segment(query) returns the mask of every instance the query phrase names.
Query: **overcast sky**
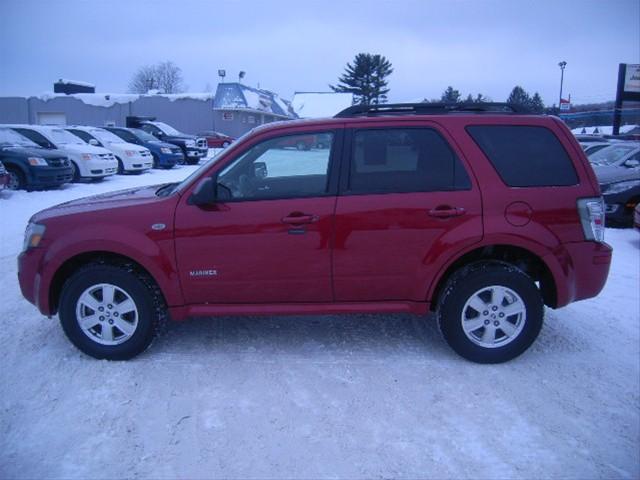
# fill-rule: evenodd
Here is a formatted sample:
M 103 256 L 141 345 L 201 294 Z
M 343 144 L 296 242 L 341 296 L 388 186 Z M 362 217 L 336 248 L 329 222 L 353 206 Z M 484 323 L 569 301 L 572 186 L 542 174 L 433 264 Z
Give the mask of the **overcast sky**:
M 394 72 L 389 79 L 391 101 L 405 101 L 438 97 L 449 84 L 464 94 L 481 92 L 496 101 L 504 101 L 514 85 L 520 85 L 530 92 L 539 91 L 547 105 L 557 102 L 560 79 L 559 61 L 566 60 L 565 90 L 576 104 L 614 99 L 618 63 L 640 63 L 640 0 L 574 1 L 553 0 L 467 1 L 403 0 L 386 1 L 378 0 L 210 1 L 108 0 L 73 1 L 59 0 L 0 0 L 0 95 L 36 95 L 52 91 L 52 83 L 60 77 L 95 83 L 98 92 L 126 92 L 131 76 L 138 66 L 171 59 L 181 68 L 189 92 L 202 92 L 208 84 L 215 88 L 218 68 L 226 68 L 228 81 L 235 81 L 239 70 L 247 71 L 245 83 L 275 91 L 287 99 L 296 91 L 327 91 L 329 82 L 334 84 L 346 65 L 359 52 L 382 53 L 393 63 Z

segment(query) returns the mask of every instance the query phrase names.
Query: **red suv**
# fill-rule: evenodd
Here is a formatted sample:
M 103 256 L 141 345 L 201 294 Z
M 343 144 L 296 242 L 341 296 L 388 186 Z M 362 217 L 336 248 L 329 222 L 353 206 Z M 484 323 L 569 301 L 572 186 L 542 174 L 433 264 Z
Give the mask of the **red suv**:
M 145 350 L 166 318 L 180 320 L 196 316 L 255 314 L 327 314 L 361 312 L 435 313 L 445 339 L 456 352 L 469 360 L 485 363 L 503 362 L 523 353 L 532 343 L 542 327 L 544 304 L 554 309 L 598 294 L 605 284 L 613 251 L 604 241 L 604 208 L 596 179 L 580 146 L 565 125 L 555 117 L 529 115 L 504 104 L 402 105 L 352 106 L 331 119 L 282 122 L 261 126 L 182 182 L 117 192 L 70 202 L 36 213 L 27 226 L 24 250 L 19 259 L 19 279 L 23 295 L 48 317 L 58 313 L 66 335 L 80 350 L 96 358 L 128 359 Z M 305 150 L 281 148 L 311 137 L 322 138 L 329 148 Z

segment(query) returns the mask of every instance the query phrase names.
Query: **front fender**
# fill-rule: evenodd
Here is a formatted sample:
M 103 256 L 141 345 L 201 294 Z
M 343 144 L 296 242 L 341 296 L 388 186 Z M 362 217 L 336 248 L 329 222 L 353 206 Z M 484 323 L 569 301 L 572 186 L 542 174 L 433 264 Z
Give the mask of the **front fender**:
M 52 285 L 56 275 L 65 264 L 80 256 L 87 257 L 98 256 L 102 254 L 115 254 L 130 259 L 145 269 L 156 281 L 163 294 L 168 306 L 175 306 L 184 304 L 176 266 L 172 232 L 155 232 L 146 234 L 120 226 L 110 224 L 107 229 L 103 229 L 90 226 L 74 230 L 72 235 L 61 235 L 47 248 L 41 264 L 43 266 L 40 273 L 40 286 L 38 294 L 38 304 L 42 313 L 53 314 L 54 307 L 50 303 L 50 293 L 53 287 L 60 289 L 61 285 Z M 98 230 L 108 230 L 108 236 L 101 234 Z

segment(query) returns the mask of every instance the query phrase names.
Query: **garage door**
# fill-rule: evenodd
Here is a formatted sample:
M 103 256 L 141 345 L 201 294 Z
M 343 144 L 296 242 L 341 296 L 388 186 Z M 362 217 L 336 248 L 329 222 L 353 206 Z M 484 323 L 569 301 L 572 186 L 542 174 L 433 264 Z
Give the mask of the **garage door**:
M 66 117 L 65 113 L 59 112 L 37 112 L 37 124 L 42 125 L 66 125 Z

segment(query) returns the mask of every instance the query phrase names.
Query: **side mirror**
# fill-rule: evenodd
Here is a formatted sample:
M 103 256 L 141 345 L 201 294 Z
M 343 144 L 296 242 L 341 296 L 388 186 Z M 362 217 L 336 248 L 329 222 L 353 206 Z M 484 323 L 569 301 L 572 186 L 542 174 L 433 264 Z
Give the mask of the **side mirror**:
M 155 132 L 154 131 L 154 136 L 156 136 L 158 138 L 162 138 L 164 136 L 163 132 L 159 131 Z
M 265 162 L 255 162 L 254 165 L 254 174 L 255 178 L 260 179 L 267 178 L 268 174 L 267 166 Z
M 92 138 L 92 139 L 89 140 L 89 145 L 96 146 L 100 146 L 100 144 L 97 140 Z
M 639 165 L 640 167 L 640 161 L 639 161 L 635 159 L 629 159 L 623 163 L 628 168 L 637 168 Z
M 200 181 L 200 182 L 196 187 L 189 198 L 187 203 L 190 205 L 205 206 L 214 204 L 216 199 L 217 176 L 212 177 L 207 177 Z

